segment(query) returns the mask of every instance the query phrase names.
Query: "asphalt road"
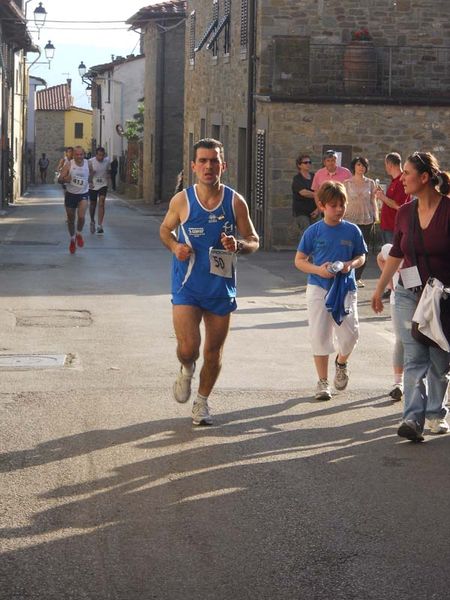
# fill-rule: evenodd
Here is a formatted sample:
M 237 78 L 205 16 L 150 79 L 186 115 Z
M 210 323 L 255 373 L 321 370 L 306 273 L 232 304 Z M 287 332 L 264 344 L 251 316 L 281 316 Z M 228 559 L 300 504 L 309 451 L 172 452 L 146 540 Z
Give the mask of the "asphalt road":
M 388 315 L 373 316 L 368 305 L 377 272 L 372 258 L 365 274 L 367 286 L 360 294 L 361 340 L 352 358 L 350 387 L 326 403 L 313 400 L 315 378 L 307 335 L 303 275 L 294 270 L 292 253 L 261 253 L 239 259 L 239 306 L 225 350 L 223 371 L 211 399 L 216 426 L 199 430 L 191 428 L 189 407 L 175 404 L 170 389 L 177 370 L 168 291 L 170 255 L 158 242 L 159 216 L 116 199 L 109 201 L 104 238 L 86 233 L 86 247 L 69 256 L 64 211 L 57 187 L 37 187 L 0 220 L 0 365 L 8 356 L 23 366 L 0 366 L 0 600 L 163 600 L 296 599 L 301 600 L 448 599 L 449 554 L 448 527 L 450 436 L 430 436 L 419 446 L 401 440 L 395 434 L 402 407 L 386 398 L 391 381 L 392 334 Z M 40 359 L 66 357 L 65 366 L 43 368 Z

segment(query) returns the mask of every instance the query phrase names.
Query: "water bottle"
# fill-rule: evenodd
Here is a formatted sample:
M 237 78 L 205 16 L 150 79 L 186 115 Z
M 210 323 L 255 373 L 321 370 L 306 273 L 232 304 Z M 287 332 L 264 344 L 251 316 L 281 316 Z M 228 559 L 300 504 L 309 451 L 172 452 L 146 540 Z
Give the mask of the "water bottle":
M 330 273 L 335 275 L 343 270 L 345 264 L 341 261 L 334 261 L 334 262 L 328 265 L 327 269 Z

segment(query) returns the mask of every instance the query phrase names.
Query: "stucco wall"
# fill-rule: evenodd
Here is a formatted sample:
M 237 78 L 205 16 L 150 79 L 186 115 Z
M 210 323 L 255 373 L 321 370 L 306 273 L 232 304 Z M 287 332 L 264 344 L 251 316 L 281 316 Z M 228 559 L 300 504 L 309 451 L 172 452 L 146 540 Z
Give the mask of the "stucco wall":
M 83 109 L 72 108 L 71 110 L 65 112 L 65 123 L 64 146 L 74 146 L 81 145 L 86 152 L 91 151 L 92 131 L 92 111 L 83 110 Z M 75 123 L 83 123 L 83 138 L 75 138 Z

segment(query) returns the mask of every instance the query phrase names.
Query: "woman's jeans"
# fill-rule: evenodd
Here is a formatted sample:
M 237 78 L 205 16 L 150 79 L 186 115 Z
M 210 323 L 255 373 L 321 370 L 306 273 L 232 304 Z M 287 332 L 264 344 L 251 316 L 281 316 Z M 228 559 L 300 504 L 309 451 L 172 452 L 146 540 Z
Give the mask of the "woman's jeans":
M 403 416 L 404 420 L 413 420 L 423 429 L 426 418 L 432 419 L 445 418 L 448 411 L 446 407 L 450 354 L 439 348 L 425 346 L 416 341 L 411 334 L 411 321 L 419 299 L 415 293 L 398 285 L 395 290 L 395 309 L 398 329 L 404 348 L 404 407 Z
M 373 230 L 373 223 L 369 224 L 357 224 L 363 234 L 364 240 L 366 244 L 369 251 L 372 232 Z M 366 266 L 366 262 L 362 266 L 355 269 L 355 278 L 357 281 L 361 279 L 363 273 Z M 365 256 L 367 262 L 368 251 Z

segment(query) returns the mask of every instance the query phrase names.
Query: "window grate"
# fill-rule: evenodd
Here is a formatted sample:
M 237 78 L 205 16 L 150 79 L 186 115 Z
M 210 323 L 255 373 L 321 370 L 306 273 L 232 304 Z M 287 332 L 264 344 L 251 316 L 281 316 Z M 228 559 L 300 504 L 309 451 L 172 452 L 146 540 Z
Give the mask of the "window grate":
M 241 0 L 241 18 L 240 41 L 240 45 L 242 50 L 246 50 L 248 45 L 248 0 Z
M 195 11 L 192 11 L 190 15 L 189 24 L 189 60 L 191 65 L 194 64 L 195 56 L 195 30 L 196 18 Z
M 263 212 L 265 205 L 265 189 L 266 167 L 266 131 L 258 128 L 256 135 L 256 166 L 255 173 L 256 177 L 255 186 L 255 202 L 256 210 Z

